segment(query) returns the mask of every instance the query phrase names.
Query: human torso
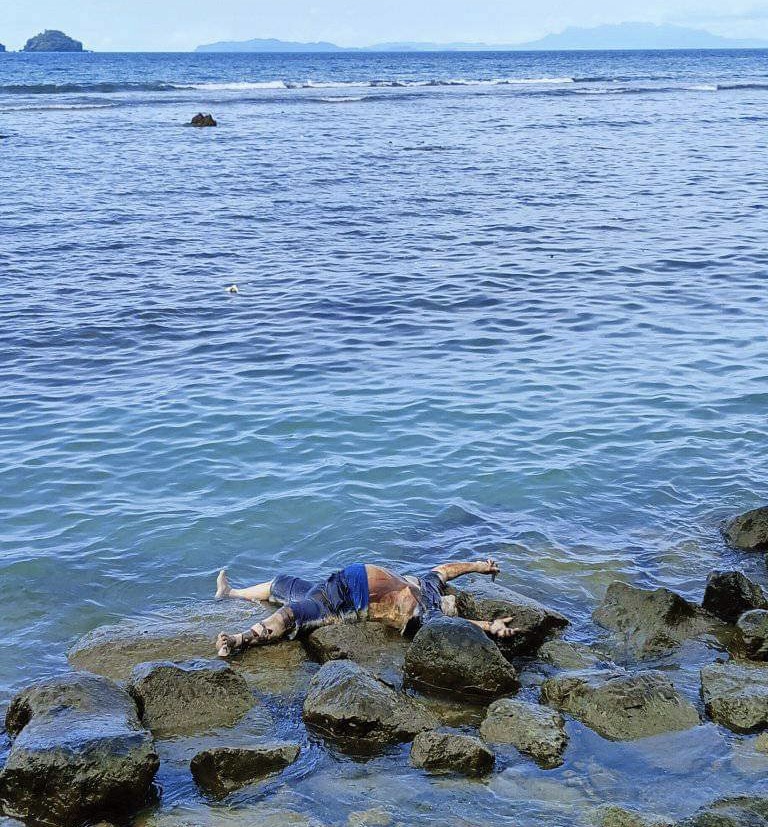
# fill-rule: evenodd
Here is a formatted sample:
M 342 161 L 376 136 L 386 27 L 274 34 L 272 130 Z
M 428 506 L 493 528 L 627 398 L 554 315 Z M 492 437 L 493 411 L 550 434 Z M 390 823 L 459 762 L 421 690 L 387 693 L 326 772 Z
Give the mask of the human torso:
M 420 591 L 418 587 L 399 575 L 377 566 L 367 564 L 366 569 L 368 577 L 369 599 L 368 615 L 370 619 L 402 631 L 419 608 L 419 599 Z

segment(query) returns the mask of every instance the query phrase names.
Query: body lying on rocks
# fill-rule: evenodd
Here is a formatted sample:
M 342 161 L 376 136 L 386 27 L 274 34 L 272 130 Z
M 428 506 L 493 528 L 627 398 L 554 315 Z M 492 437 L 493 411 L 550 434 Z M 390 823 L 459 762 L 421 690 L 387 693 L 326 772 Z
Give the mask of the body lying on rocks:
M 402 576 L 379 566 L 356 563 L 332 574 L 325 580 L 315 584 L 300 578 L 282 574 L 267 582 L 242 589 L 231 588 L 225 570 L 218 575 L 216 598 L 244 599 L 255 602 L 266 601 L 281 604 L 281 608 L 246 631 L 238 634 L 221 633 L 217 640 L 218 656 L 225 657 L 250 646 L 270 643 L 332 623 L 368 620 L 381 623 L 410 636 L 427 620 L 442 615 L 457 616 L 455 597 L 447 594 L 447 583 L 461 576 L 474 573 L 495 576 L 501 571 L 496 561 L 489 559 L 483 561 L 440 564 L 421 577 Z M 469 621 L 491 636 L 500 639 L 510 638 L 521 631 L 511 626 L 511 618 L 500 618 L 492 621 L 475 620 Z

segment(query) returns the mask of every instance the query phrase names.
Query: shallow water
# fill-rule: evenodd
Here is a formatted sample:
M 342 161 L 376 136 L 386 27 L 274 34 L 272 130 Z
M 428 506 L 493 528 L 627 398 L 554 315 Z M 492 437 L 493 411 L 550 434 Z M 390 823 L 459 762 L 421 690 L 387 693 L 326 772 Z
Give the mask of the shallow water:
M 585 640 L 594 634 L 588 618 L 611 579 L 670 587 L 698 599 L 708 570 L 737 564 L 765 583 L 764 560 L 737 556 L 725 548 L 718 530 L 722 518 L 765 501 L 768 395 L 764 164 L 768 118 L 768 52 L 358 56 L 1 56 L 0 65 L 0 248 L 0 376 L 0 700 L 34 677 L 64 669 L 67 645 L 100 623 L 210 594 L 215 571 L 226 564 L 237 582 L 263 581 L 280 568 L 315 575 L 359 558 L 417 571 L 440 560 L 495 555 L 505 568 L 502 581 L 567 613 Z M 303 810 L 330 824 L 379 797 L 398 820 L 443 824 L 445 808 L 472 824 L 572 824 L 584 809 L 610 799 L 681 816 L 712 796 L 764 786 L 765 766 L 745 740 L 706 725 L 674 743 L 683 771 L 661 765 L 669 745 L 612 745 L 573 724 L 577 736 L 564 768 L 546 774 L 517 756 L 486 784 L 429 779 L 408 770 L 404 752 L 361 764 L 318 750 L 310 771 L 245 799 Z M 195 808 L 194 823 L 226 816 L 199 803 L 185 781 L 165 786 L 163 805 Z M 213 111 L 221 126 L 214 131 L 182 128 L 197 110 Z M 678 677 L 694 688 L 696 655 Z

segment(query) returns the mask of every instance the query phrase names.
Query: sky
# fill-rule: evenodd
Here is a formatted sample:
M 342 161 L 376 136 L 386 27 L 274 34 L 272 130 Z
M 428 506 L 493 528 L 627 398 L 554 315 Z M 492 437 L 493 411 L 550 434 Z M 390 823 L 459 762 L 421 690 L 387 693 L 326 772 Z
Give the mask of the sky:
M 46 28 L 59 29 L 84 42 L 86 48 L 101 51 L 185 51 L 210 41 L 276 37 L 285 40 L 311 41 L 326 40 L 345 46 L 367 45 L 379 42 L 406 41 L 512 43 L 530 41 L 570 26 L 592 26 L 633 21 L 690 26 L 734 38 L 768 39 L 768 0 L 567 0 L 403 0 L 0 0 L 0 41 L 12 50 L 22 47 L 27 38 Z

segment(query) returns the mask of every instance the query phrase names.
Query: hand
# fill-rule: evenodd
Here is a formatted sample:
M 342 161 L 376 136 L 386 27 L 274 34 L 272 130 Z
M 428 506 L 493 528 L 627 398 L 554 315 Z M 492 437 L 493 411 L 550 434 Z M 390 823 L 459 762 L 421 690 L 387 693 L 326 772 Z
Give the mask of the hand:
M 478 573 L 483 574 L 490 575 L 494 577 L 500 573 L 500 566 L 495 560 L 488 558 L 487 560 L 477 562 L 477 569 Z
M 518 634 L 522 633 L 522 629 L 510 626 L 514 618 L 511 617 L 497 619 L 492 622 L 489 629 L 489 632 L 493 637 L 501 639 L 506 639 Z

